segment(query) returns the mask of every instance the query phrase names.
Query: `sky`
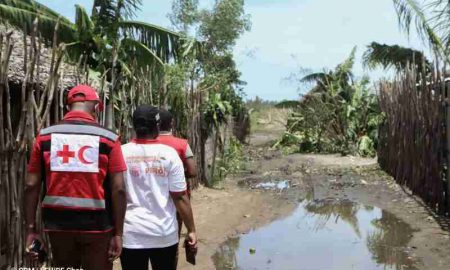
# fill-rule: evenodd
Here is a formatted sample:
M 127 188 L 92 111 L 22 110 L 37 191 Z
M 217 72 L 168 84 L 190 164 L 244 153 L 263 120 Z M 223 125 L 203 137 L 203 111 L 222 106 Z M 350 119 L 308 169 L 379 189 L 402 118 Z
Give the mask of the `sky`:
M 355 76 L 369 75 L 374 80 L 378 79 L 388 73 L 378 70 L 372 71 L 364 69 L 361 62 L 361 57 L 367 45 L 374 41 L 387 44 L 396 44 L 421 50 L 426 49 L 414 33 L 409 38 L 405 33 L 400 31 L 392 0 L 245 0 L 245 11 L 251 16 L 252 26 L 251 30 L 243 34 L 237 42 L 234 53 L 238 67 L 242 73 L 242 79 L 248 83 L 243 87 L 248 99 L 258 96 L 263 99 L 277 101 L 285 99 L 298 99 L 300 94 L 308 89 L 303 88 L 299 90 L 297 85 L 287 80 L 289 76 L 302 68 L 314 71 L 320 71 L 333 68 L 348 57 L 353 47 L 357 46 L 357 59 L 354 69 Z M 167 16 L 171 8 L 171 0 L 143 0 L 142 10 L 137 15 L 139 20 L 170 28 L 170 22 Z M 74 18 L 75 10 L 74 5 L 79 4 L 85 7 L 89 12 L 92 5 L 92 0 L 39 0 L 43 3 L 71 19 Z M 215 0 L 200 0 L 202 7 L 209 7 Z

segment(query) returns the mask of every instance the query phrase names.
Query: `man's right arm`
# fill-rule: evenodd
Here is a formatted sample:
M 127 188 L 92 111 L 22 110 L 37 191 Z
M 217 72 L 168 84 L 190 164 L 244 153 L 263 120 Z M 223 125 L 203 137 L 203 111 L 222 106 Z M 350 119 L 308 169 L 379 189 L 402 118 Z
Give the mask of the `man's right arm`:
M 25 186 L 24 196 L 25 214 L 27 230 L 34 231 L 35 222 L 36 218 L 36 211 L 39 199 L 40 190 L 41 186 L 41 173 L 28 173 Z
M 30 257 L 34 260 L 38 260 L 38 254 L 35 252 L 29 252 L 28 249 L 34 240 L 37 239 L 43 243 L 42 239 L 38 234 L 35 227 L 36 219 L 36 212 L 39 200 L 39 197 L 41 189 L 41 155 L 40 142 L 38 137 L 35 142 L 32 151 L 28 167 L 28 172 L 25 184 L 24 195 L 24 207 L 26 227 L 27 231 L 25 247 Z M 45 249 L 44 245 L 41 247 Z
M 197 242 L 196 230 L 194 222 L 193 214 L 189 198 L 186 192 L 182 193 L 171 193 L 171 196 L 178 211 L 188 231 L 188 237 L 189 245 L 196 248 Z
M 24 207 L 26 223 L 27 229 L 34 229 L 36 216 L 36 211 L 39 199 L 40 190 L 41 186 L 41 172 L 42 162 L 41 158 L 42 156 L 40 144 L 40 137 L 38 136 L 33 144 L 33 148 L 31 153 L 27 172 L 28 172 L 25 185 L 24 196 Z
M 197 246 L 197 241 L 196 230 L 191 206 L 189 198 L 187 194 L 187 187 L 184 175 L 184 170 L 183 165 L 180 159 L 175 151 L 173 151 L 173 159 L 171 168 L 169 174 L 169 188 L 170 194 L 177 209 L 188 230 L 187 240 L 190 247 L 195 249 Z

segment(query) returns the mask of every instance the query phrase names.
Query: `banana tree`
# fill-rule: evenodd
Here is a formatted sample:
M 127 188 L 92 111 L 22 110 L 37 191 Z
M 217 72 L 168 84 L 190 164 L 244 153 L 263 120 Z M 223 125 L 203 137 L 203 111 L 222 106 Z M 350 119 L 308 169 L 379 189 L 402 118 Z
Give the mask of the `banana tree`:
M 132 20 L 143 1 L 139 0 L 94 0 L 91 15 L 80 5 L 76 5 L 75 22 L 71 21 L 55 11 L 34 0 L 0 0 L 0 21 L 27 32 L 31 32 L 33 23 L 37 18 L 39 22 L 39 35 L 50 45 L 55 42 L 66 42 L 69 59 L 75 62 L 82 58 L 91 68 L 107 76 L 112 94 L 107 105 L 107 114 L 106 125 L 110 128 L 114 127 L 113 108 L 114 93 L 118 83 L 117 77 L 121 70 L 130 70 L 129 63 L 135 63 L 140 67 L 152 65 L 161 65 L 161 70 L 164 63 L 177 60 L 181 38 L 179 34 L 155 25 Z M 56 28 L 58 40 L 52 39 Z
M 222 95 L 219 93 L 212 92 L 206 102 L 204 110 L 205 129 L 210 132 L 214 131 L 215 136 L 214 134 L 213 152 L 211 168 L 210 175 L 210 185 L 214 180 L 214 176 L 216 164 L 217 150 L 220 138 L 220 126 L 227 123 L 227 118 L 232 112 L 232 108 L 229 102 L 223 99 Z
M 346 154 L 358 152 L 363 155 L 372 155 L 376 142 L 373 138 L 376 118 L 379 114 L 378 106 L 375 95 L 370 94 L 369 82 L 366 77 L 359 80 L 354 80 L 352 70 L 354 63 L 356 50 L 354 48 L 349 57 L 334 69 L 320 73 L 313 73 L 304 77 L 302 81 L 316 82 L 316 86 L 302 98 L 287 124 L 287 132 L 278 144 L 289 145 L 297 145 L 301 151 L 336 152 Z

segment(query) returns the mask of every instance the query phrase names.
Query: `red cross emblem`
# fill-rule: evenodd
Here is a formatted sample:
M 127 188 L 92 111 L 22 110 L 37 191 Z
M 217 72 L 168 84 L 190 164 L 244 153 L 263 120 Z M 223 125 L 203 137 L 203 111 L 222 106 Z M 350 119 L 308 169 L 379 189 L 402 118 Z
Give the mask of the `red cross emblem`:
M 69 163 L 69 159 L 75 157 L 75 152 L 69 150 L 69 145 L 63 145 L 63 151 L 57 151 L 57 156 L 63 158 L 63 163 Z

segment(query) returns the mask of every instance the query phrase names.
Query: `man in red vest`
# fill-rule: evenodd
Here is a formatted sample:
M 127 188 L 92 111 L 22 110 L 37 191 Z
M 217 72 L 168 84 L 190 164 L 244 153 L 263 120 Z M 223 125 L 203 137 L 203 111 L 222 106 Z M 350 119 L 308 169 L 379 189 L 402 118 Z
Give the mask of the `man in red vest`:
M 160 129 L 158 139 L 159 142 L 175 149 L 179 156 L 182 161 L 184 167 L 187 185 L 187 192 L 190 199 L 190 185 L 189 178 L 193 178 L 197 175 L 197 171 L 193 153 L 186 139 L 179 138 L 174 136 L 172 132 L 174 124 L 173 118 L 172 114 L 168 111 L 161 108 L 159 113 L 160 121 Z M 178 224 L 179 234 L 181 233 L 182 224 L 182 220 L 178 212 L 177 217 Z
M 171 113 L 167 110 L 161 109 L 159 114 L 160 116 L 160 130 L 158 140 L 163 144 L 170 146 L 176 150 L 181 160 L 182 160 L 185 171 L 186 178 L 192 178 L 196 176 L 197 172 L 196 166 L 193 153 L 186 139 L 179 138 L 174 136 L 172 132 L 173 128 L 173 117 Z M 189 187 L 189 181 L 188 184 Z
M 100 126 L 95 119 L 102 106 L 97 91 L 86 85 L 78 85 L 69 91 L 67 101 L 69 111 L 60 123 L 41 130 L 35 141 L 29 163 L 25 191 L 25 213 L 27 233 L 26 243 L 27 251 L 31 258 L 36 259 L 38 254 L 29 249 L 35 240 L 43 242 L 36 229 L 36 211 L 42 186 L 44 195 L 41 204 L 44 231 L 48 232 L 52 250 L 54 266 L 69 269 L 67 267 L 89 269 L 112 269 L 112 261 L 121 256 L 123 225 L 126 206 L 126 196 L 123 175 L 126 168 L 118 135 Z

